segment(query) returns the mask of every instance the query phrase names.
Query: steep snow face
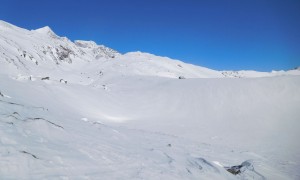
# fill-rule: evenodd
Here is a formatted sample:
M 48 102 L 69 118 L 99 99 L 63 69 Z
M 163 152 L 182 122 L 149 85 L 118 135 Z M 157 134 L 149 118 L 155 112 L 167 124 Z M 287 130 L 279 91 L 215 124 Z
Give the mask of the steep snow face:
M 66 38 L 57 36 L 48 26 L 31 32 L 0 20 L 0 178 L 5 179 L 219 179 L 299 179 L 300 159 L 299 154 L 300 144 L 298 140 L 299 134 L 300 81 L 299 70 L 266 72 L 244 71 L 217 71 L 146 53 L 136 52 L 122 54 L 92 41 L 78 41 L 72 42 Z

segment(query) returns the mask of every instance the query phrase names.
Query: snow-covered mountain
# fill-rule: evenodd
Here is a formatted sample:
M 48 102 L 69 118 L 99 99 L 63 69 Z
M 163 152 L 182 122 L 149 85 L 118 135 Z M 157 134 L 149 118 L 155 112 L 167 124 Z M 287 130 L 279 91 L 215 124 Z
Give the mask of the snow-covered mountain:
M 300 105 L 300 70 L 262 72 L 250 71 L 219 71 L 197 66 L 168 58 L 140 52 L 121 53 L 92 41 L 71 41 L 65 37 L 59 37 L 48 27 L 32 30 L 23 29 L 0 20 L 0 179 L 300 179 L 300 157 L 299 129 Z
M 92 41 L 86 41 L 78 40 L 74 42 L 65 37 L 58 37 L 48 26 L 35 30 L 28 30 L 20 28 L 6 22 L 0 20 L 0 50 L 1 66 L 6 68 L 6 73 L 18 73 L 29 74 L 38 72 L 39 76 L 43 72 L 60 70 L 71 71 L 73 72 L 88 68 L 89 72 L 103 70 L 119 74 L 152 76 L 176 78 L 182 77 L 189 78 L 243 77 L 255 77 L 270 76 L 292 74 L 300 74 L 298 70 L 292 70 L 287 72 L 281 71 L 268 73 L 264 72 L 244 71 L 217 71 L 185 63 L 165 57 L 161 57 L 146 53 L 138 52 L 131 52 L 123 55 L 112 49 L 102 45 L 98 45 Z

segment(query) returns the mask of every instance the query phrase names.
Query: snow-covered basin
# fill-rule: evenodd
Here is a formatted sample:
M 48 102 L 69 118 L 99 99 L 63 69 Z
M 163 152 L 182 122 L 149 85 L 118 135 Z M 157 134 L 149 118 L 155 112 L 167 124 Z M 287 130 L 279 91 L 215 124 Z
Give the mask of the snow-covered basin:
M 16 128 L 12 130 L 1 124 L 1 151 L 3 160 L 1 166 L 9 167 L 0 171 L 8 177 L 36 177 L 71 177 L 77 173 L 77 177 L 94 177 L 100 177 L 115 178 L 123 176 L 128 178 L 148 176 L 164 178 L 191 178 L 200 177 L 213 178 L 215 174 L 208 173 L 188 175 L 187 170 L 183 172 L 185 161 L 193 161 L 200 157 L 216 163 L 230 166 L 239 164 L 250 159 L 254 161 L 256 170 L 261 174 L 272 179 L 297 179 L 299 175 L 300 160 L 299 155 L 300 144 L 298 140 L 299 134 L 300 80 L 299 76 L 285 76 L 262 78 L 221 79 L 187 79 L 183 80 L 142 76 L 115 76 L 87 85 L 71 83 L 65 84 L 54 81 L 49 81 L 18 79 L 1 75 L 0 82 L 1 86 L 0 91 L 6 97 L 1 97 L 1 101 L 18 103 L 25 107 L 15 106 L 1 102 L 1 108 L 2 120 L 9 122 L 7 115 L 18 112 L 20 119 L 37 118 L 46 119 L 64 128 L 55 127 L 45 121 L 30 121 L 25 126 L 15 121 Z M 47 157 L 43 162 L 25 159 L 20 151 L 30 151 L 41 159 Z M 158 176 L 160 167 L 159 159 L 163 161 L 164 176 Z M 233 178 L 225 172 L 217 176 L 222 179 Z M 175 159 L 174 170 L 167 165 L 171 159 Z M 116 169 L 131 167 L 125 171 L 114 174 Z M 143 162 L 145 166 L 140 175 L 136 175 L 138 167 L 143 167 Z M 154 153 L 146 154 L 152 149 L 159 151 L 158 155 Z M 23 169 L 23 174 L 8 174 Z M 169 152 L 168 144 L 172 144 L 173 151 Z M 31 169 L 36 169 L 37 174 L 30 174 Z M 144 160 L 148 156 L 152 161 Z M 97 173 L 106 171 L 101 176 Z M 133 164 L 127 165 L 130 160 Z M 98 167 L 93 169 L 93 164 Z

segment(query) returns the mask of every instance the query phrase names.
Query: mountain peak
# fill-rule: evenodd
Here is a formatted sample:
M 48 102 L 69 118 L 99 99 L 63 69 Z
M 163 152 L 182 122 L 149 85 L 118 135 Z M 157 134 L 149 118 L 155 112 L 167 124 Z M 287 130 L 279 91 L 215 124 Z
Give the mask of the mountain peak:
M 49 26 L 47 26 L 34 30 L 37 32 L 41 34 L 50 35 L 48 36 L 54 37 L 58 37 L 52 30 Z

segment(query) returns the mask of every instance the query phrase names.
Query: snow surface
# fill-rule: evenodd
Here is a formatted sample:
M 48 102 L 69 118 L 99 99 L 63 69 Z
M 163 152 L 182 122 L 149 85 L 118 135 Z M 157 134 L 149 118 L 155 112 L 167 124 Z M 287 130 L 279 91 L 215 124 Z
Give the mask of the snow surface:
M 300 144 L 298 139 L 300 135 L 299 127 L 300 107 L 300 70 L 261 72 L 251 71 L 217 71 L 146 53 L 136 52 L 121 54 L 112 49 L 91 41 L 78 41 L 72 42 L 65 37 L 59 37 L 48 27 L 29 31 L 0 20 L 0 179 L 300 179 Z M 243 165 L 240 174 L 234 175 L 225 170 L 229 167 Z

